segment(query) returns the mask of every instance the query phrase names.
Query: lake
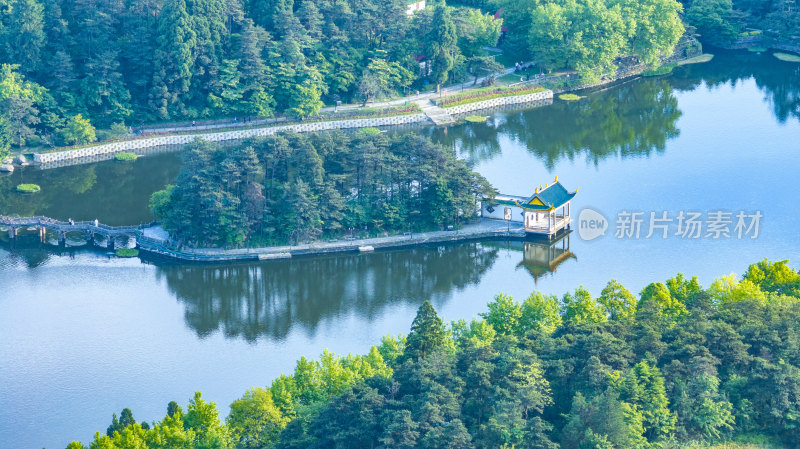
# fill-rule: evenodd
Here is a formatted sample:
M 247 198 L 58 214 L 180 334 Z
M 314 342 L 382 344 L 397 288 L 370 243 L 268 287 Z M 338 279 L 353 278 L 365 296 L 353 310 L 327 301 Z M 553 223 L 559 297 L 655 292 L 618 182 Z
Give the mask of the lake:
M 475 318 L 494 295 L 502 291 L 521 300 L 534 290 L 560 295 L 583 284 L 595 295 L 614 277 L 636 293 L 651 281 L 665 280 L 679 272 L 697 275 L 703 285 L 764 258 L 800 260 L 800 215 L 797 208 L 800 166 L 800 65 L 782 62 L 767 54 L 722 53 L 709 63 L 680 67 L 669 77 L 638 79 L 584 94 L 585 99 L 532 109 L 494 113 L 485 124 L 465 124 L 443 129 L 419 128 L 469 161 L 502 193 L 526 195 L 557 177 L 570 190 L 578 188 L 572 214 L 589 207 L 609 220 L 606 235 L 587 242 L 575 231 L 551 245 L 545 242 L 486 242 L 231 265 L 186 265 L 160 261 L 115 258 L 104 252 L 81 248 L 47 249 L 36 243 L 35 235 L 23 236 L 12 249 L 3 235 L 0 256 L 0 447 L 61 449 L 74 438 L 88 443 L 97 429 L 104 433 L 113 413 L 129 406 L 137 420 L 160 420 L 170 399 L 185 405 L 197 389 L 227 413 L 228 404 L 250 387 L 268 385 L 279 373 L 291 371 L 300 355 L 317 356 L 326 348 L 338 353 L 364 353 L 384 335 L 407 332 L 418 305 L 428 298 L 446 320 Z M 23 169 L 0 179 L 0 213 L 98 220 L 115 225 L 149 222 L 148 195 L 176 178 L 181 163 L 178 153 L 147 156 L 130 165 L 111 161 L 49 170 Z M 681 211 L 707 213 L 721 211 L 732 213 L 731 232 L 738 212 L 761 213 L 757 237 L 688 238 L 675 235 L 674 221 L 666 239 L 659 230 L 647 239 L 650 212 L 675 219 Z M 641 212 L 645 220 L 639 238 L 615 238 L 623 213 Z M 20 181 L 41 184 L 43 192 L 29 197 L 12 192 Z

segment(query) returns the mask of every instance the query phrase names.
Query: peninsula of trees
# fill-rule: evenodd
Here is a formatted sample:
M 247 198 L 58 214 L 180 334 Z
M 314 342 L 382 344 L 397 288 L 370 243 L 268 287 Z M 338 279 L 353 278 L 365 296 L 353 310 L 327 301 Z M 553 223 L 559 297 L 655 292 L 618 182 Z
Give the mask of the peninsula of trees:
M 137 423 L 129 409 L 113 419 L 105 434 L 96 434 L 90 449 L 168 448 L 269 449 L 348 448 L 417 449 L 527 448 L 536 449 L 661 449 L 698 448 L 721 441 L 751 441 L 759 448 L 795 447 L 800 438 L 800 336 L 796 324 L 800 317 L 800 276 L 784 262 L 763 261 L 750 266 L 743 277 L 726 276 L 702 289 L 696 278 L 676 277 L 646 286 L 637 297 L 613 279 L 595 299 L 582 286 L 560 298 L 534 293 L 521 303 L 499 294 L 478 319 L 445 324 L 428 302 L 423 303 L 406 337 L 387 337 L 366 355 L 340 357 L 325 351 L 319 360 L 300 359 L 293 374 L 276 378 L 268 388 L 253 388 L 231 404 L 228 418 L 221 422 L 217 408 L 197 393 L 185 410 L 172 401 L 162 421 Z M 67 449 L 85 449 L 82 444 L 74 441 Z
M 493 197 L 495 193 L 487 181 L 448 151 L 428 138 L 410 133 L 387 134 L 368 127 L 354 133 L 328 132 L 308 135 L 284 134 L 245 141 L 232 149 L 222 149 L 216 144 L 198 140 L 184 149 L 184 163 L 175 184 L 153 194 L 150 204 L 154 214 L 174 239 L 191 246 L 221 246 L 294 244 L 345 235 L 372 236 L 388 233 L 439 229 L 476 217 L 478 202 L 484 197 Z

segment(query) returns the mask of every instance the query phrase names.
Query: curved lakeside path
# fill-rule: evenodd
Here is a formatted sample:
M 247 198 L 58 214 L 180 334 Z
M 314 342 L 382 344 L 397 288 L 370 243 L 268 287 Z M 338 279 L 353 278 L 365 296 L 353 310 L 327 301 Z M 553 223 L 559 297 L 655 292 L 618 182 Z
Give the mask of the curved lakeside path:
M 561 79 L 567 81 L 563 86 L 545 90 L 541 93 L 531 93 L 475 102 L 450 109 L 442 109 L 431 100 L 438 94 L 433 92 L 409 96 L 379 104 L 373 104 L 369 107 L 388 106 L 403 103 L 416 103 L 421 111 L 392 115 L 379 115 L 372 117 L 355 118 L 337 117 L 333 113 L 329 119 L 295 123 L 289 123 L 285 118 L 228 123 L 196 126 L 190 125 L 146 130 L 150 135 L 74 148 L 62 148 L 43 153 L 34 153 L 34 162 L 50 167 L 102 160 L 112 157 L 114 153 L 185 144 L 197 138 L 213 141 L 240 140 L 246 138 L 270 135 L 280 131 L 303 132 L 313 132 L 340 129 L 404 125 L 429 121 L 438 126 L 446 126 L 458 122 L 452 115 L 511 104 L 530 103 L 546 99 L 551 101 L 555 93 L 593 88 L 640 75 L 647 67 L 643 64 L 618 69 L 615 75 L 592 84 L 581 83 L 572 72 L 549 76 L 539 76 L 510 85 L 551 83 Z M 443 89 L 442 94 L 452 94 L 466 86 L 476 87 L 477 82 L 473 81 Z M 663 62 L 673 62 L 690 59 L 688 55 L 678 56 L 674 54 Z M 504 69 L 503 75 L 513 73 L 518 67 Z M 342 111 L 355 109 L 355 104 L 341 107 Z
M 402 234 L 398 235 L 365 239 L 318 241 L 305 244 L 255 248 L 230 249 L 212 248 L 202 248 L 196 249 L 188 248 L 176 249 L 168 247 L 165 240 L 148 237 L 149 229 L 137 237 L 137 246 L 143 253 L 185 261 L 206 262 L 220 262 L 282 259 L 300 256 L 347 252 L 369 252 L 380 249 L 400 248 L 427 244 L 474 240 L 507 239 L 525 238 L 526 234 L 520 223 L 509 223 L 504 221 L 481 218 L 478 222 L 466 225 L 457 230 Z

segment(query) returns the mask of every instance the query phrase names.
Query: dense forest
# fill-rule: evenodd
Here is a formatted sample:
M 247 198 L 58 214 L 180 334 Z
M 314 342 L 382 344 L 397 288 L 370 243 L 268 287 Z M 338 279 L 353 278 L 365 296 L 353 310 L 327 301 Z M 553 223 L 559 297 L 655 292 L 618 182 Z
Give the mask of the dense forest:
M 674 0 L 574 0 L 542 3 L 532 0 L 500 0 L 471 6 L 460 4 L 451 7 L 438 0 L 428 2 L 428 8 L 409 14 L 407 0 L 0 0 L 0 148 L 80 144 L 127 133 L 129 127 L 151 122 L 281 114 L 303 117 L 316 113 L 326 103 L 364 101 L 488 73 L 501 67 L 492 48 L 501 43 L 503 64 L 539 58 L 543 69 L 572 68 L 591 78 L 612 72 L 618 60 L 632 57 L 652 64 L 671 52 L 684 28 L 678 15 L 682 7 Z
M 309 135 L 285 134 L 249 140 L 228 150 L 206 141 L 197 140 L 184 151 L 184 163 L 175 184 L 153 194 L 151 204 L 154 215 L 163 221 L 163 227 L 177 240 L 189 245 L 208 246 L 264 245 L 307 242 L 311 240 L 349 235 L 356 236 L 373 236 L 388 232 L 429 230 L 457 224 L 476 216 L 478 202 L 485 196 L 494 196 L 494 191 L 485 179 L 448 151 L 426 138 L 413 134 L 386 134 L 372 127 L 354 133 L 328 132 Z
M 795 447 L 800 440 L 800 336 L 796 324 L 800 317 L 800 276 L 784 261 L 764 261 L 751 265 L 739 280 L 732 275 L 715 280 L 708 288 L 682 275 L 646 286 L 637 297 L 613 279 L 595 299 L 583 286 L 560 297 L 533 293 L 521 303 L 501 294 L 491 301 L 480 319 L 445 324 L 428 302 L 422 304 L 407 336 L 387 336 L 366 355 L 340 357 L 326 351 L 319 360 L 300 359 L 293 374 L 276 378 L 268 388 L 253 388 L 231 404 L 228 418 L 223 422 L 215 405 L 197 393 L 185 410 L 172 401 L 162 421 L 137 423 L 129 409 L 114 417 L 105 434 L 97 433 L 90 449 L 167 448 L 418 448 L 675 449 L 725 441 L 754 441 L 760 447 Z M 85 448 L 75 441 L 67 449 Z
M 741 37 L 758 37 L 768 44 L 772 41 L 790 43 L 796 47 L 800 47 L 800 3 L 794 0 L 686 0 L 686 21 L 696 29 L 701 38 L 713 44 L 724 46 Z M 748 28 L 756 28 L 756 30 L 748 30 Z

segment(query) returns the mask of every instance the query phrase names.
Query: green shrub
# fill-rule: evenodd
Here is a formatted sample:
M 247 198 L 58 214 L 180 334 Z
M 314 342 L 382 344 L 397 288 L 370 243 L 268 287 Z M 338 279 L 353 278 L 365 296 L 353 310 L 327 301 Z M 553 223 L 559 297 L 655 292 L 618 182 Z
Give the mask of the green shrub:
M 23 193 L 35 193 L 39 192 L 41 189 L 40 185 L 34 184 L 19 184 L 16 188 L 17 191 Z
M 570 93 L 559 94 L 559 99 L 566 101 L 577 101 L 584 97 L 582 97 L 578 95 Z
M 381 133 L 381 130 L 378 128 L 372 127 L 368 127 L 366 128 L 362 128 L 356 132 L 360 133 L 365 136 L 371 136 L 376 135 Z
M 488 120 L 486 116 L 481 116 L 472 115 L 465 117 L 466 122 L 477 123 L 484 123 Z
M 115 123 L 111 125 L 110 129 L 108 131 L 113 138 L 118 138 L 126 135 L 129 133 L 129 129 L 124 123 L 118 122 L 120 123 Z
M 137 249 L 133 248 L 120 248 L 115 251 L 116 256 L 124 258 L 129 258 L 136 257 L 139 255 L 139 251 Z
M 114 157 L 116 161 L 135 161 L 138 157 L 139 156 L 134 153 L 128 152 L 119 152 L 121 153 L 116 153 Z

